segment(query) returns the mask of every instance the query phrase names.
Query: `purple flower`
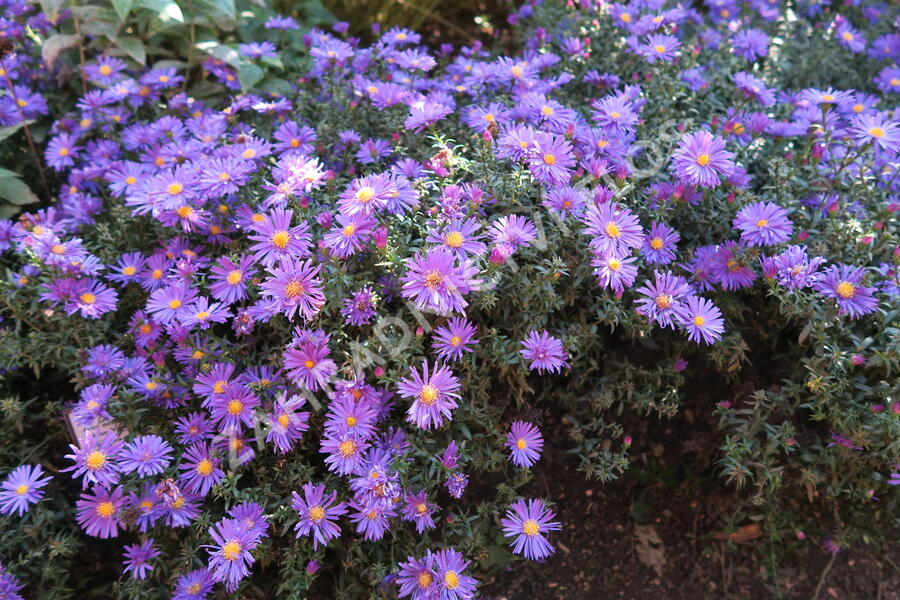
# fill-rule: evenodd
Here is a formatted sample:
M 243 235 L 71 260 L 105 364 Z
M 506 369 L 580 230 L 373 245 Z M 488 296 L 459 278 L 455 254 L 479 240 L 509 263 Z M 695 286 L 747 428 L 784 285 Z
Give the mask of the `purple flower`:
M 814 287 L 823 297 L 835 299 L 839 309 L 839 314 L 848 314 L 852 320 L 876 310 L 878 301 L 874 294 L 876 288 L 860 285 L 865 273 L 863 268 L 850 265 L 833 265 L 826 270 Z
M 249 575 L 251 566 L 255 560 L 250 552 L 258 543 L 258 537 L 241 523 L 231 518 L 226 518 L 209 528 L 209 534 L 213 540 L 213 544 L 208 546 L 209 560 L 208 568 L 214 581 L 225 582 L 227 591 L 234 592 L 242 579 Z
M 458 261 L 454 253 L 442 246 L 431 247 L 424 257 L 417 253 L 413 258 L 407 260 L 407 272 L 403 277 L 402 297 L 413 299 L 417 308 L 424 310 L 429 309 L 440 314 L 448 314 L 455 311 L 463 314 L 467 303 L 463 297 L 468 292 L 479 289 L 480 283 L 475 277 L 478 273 L 477 267 L 467 260 Z
M 878 149 L 895 153 L 900 152 L 900 125 L 894 121 L 890 121 L 881 113 L 863 114 L 855 117 L 849 129 L 849 133 L 861 144 L 871 143 Z
M 775 270 L 775 276 L 779 284 L 791 290 L 802 289 L 813 285 L 820 280 L 821 275 L 818 271 L 819 267 L 827 261 L 822 257 L 815 257 L 811 259 L 807 255 L 805 246 L 789 246 L 786 250 L 772 259 L 772 263 Z
M 114 432 L 109 431 L 102 435 L 88 430 L 80 446 L 70 445 L 73 453 L 65 457 L 72 460 L 76 463 L 60 472 L 66 472 L 73 471 L 72 478 L 82 477 L 82 487 L 87 488 L 89 484 L 95 483 L 108 488 L 118 482 L 120 475 L 120 470 L 117 463 L 118 457 L 123 445 Z
M 119 523 L 117 514 L 127 503 L 120 486 L 109 490 L 101 486 L 95 486 L 89 494 L 82 494 L 76 505 L 76 518 L 80 526 L 89 535 L 105 539 L 117 536 Z
M 456 253 L 458 257 L 463 258 L 467 255 L 480 256 L 485 252 L 486 246 L 480 241 L 484 236 L 477 233 L 481 227 L 476 219 L 470 218 L 465 221 L 453 220 L 439 231 L 434 229 L 428 230 L 427 243 L 442 244 L 448 249 Z
M 679 309 L 678 316 L 681 327 L 687 330 L 689 339 L 697 343 L 703 342 L 707 344 L 712 344 L 720 339 L 724 330 L 723 320 L 721 312 L 711 301 L 700 297 L 691 295 L 686 298 Z
M 437 574 L 434 568 L 435 555 L 429 549 L 421 560 L 409 556 L 407 561 L 400 563 L 396 583 L 399 587 L 398 598 L 409 597 L 413 600 L 436 600 L 440 598 L 437 579 Z
M 461 498 L 468 484 L 469 480 L 468 476 L 464 473 L 457 471 L 450 474 L 445 484 L 447 490 L 451 497 L 458 499 Z
M 181 576 L 177 581 L 172 600 L 205 600 L 207 596 L 211 593 L 214 585 L 210 572 L 206 568 L 196 570 Z
M 476 589 L 476 579 L 463 573 L 469 564 L 458 551 L 448 548 L 435 553 L 435 567 L 437 587 L 440 591 L 440 600 L 468 600 L 474 597 Z
M 423 361 L 421 367 L 421 373 L 411 368 L 409 377 L 403 378 L 398 384 L 398 392 L 402 398 L 414 398 L 407 412 L 406 422 L 414 423 L 421 429 L 428 429 L 441 427 L 447 419 L 451 418 L 451 411 L 457 407 L 457 401 L 460 397 L 458 392 L 460 387 L 459 381 L 445 365 L 436 365 L 429 375 L 429 367 L 427 361 Z
M 356 532 L 364 534 L 365 541 L 376 541 L 381 539 L 390 526 L 389 518 L 396 516 L 396 512 L 391 508 L 375 504 L 371 505 L 363 505 L 355 501 L 351 505 L 355 512 L 350 515 L 350 520 L 357 524 Z
M 336 218 L 338 224 L 329 231 L 323 238 L 324 245 L 331 250 L 338 258 L 346 258 L 361 250 L 373 235 L 373 229 L 378 222 L 372 217 L 361 210 L 352 215 L 338 214 Z
M 423 489 L 414 494 L 407 494 L 404 499 L 404 505 L 401 511 L 401 519 L 415 523 L 417 533 L 421 534 L 428 530 L 435 528 L 435 524 L 432 514 L 438 507 L 434 504 L 429 502 L 427 498 L 427 491 Z
M 541 499 L 520 499 L 511 505 L 504 518 L 501 522 L 505 536 L 509 538 L 515 538 L 510 544 L 515 554 L 520 554 L 531 560 L 542 560 L 553 553 L 554 549 L 544 536 L 545 532 L 562 530 L 561 524 L 552 520 L 556 517 L 554 512 L 546 507 Z
M 543 446 L 543 437 L 539 429 L 531 423 L 522 421 L 516 421 L 511 424 L 511 429 L 507 437 L 506 445 L 510 450 L 509 460 L 518 467 L 532 467 L 540 457 Z
M 363 437 L 347 432 L 337 435 L 328 435 L 321 441 L 321 452 L 328 455 L 324 461 L 330 470 L 341 475 L 350 475 L 361 465 L 363 452 L 369 447 L 369 443 Z
M 179 469 L 183 471 L 179 479 L 180 484 L 190 491 L 198 493 L 204 496 L 224 477 L 224 473 L 220 467 L 220 459 L 210 451 L 209 443 L 199 442 L 190 446 L 184 451 Z
M 324 484 L 305 483 L 303 487 L 303 494 L 302 498 L 296 491 L 292 493 L 292 505 L 300 518 L 294 528 L 297 537 L 313 535 L 313 549 L 316 550 L 319 544 L 327 545 L 330 540 L 340 536 L 340 529 L 336 522 L 338 518 L 347 512 L 346 504 L 336 501 L 337 493 L 333 491 L 326 496 L 326 488 Z
M 545 329 L 541 331 L 531 331 L 521 343 L 523 348 L 519 352 L 526 360 L 531 361 L 530 370 L 537 370 L 539 374 L 549 371 L 559 373 L 564 366 L 568 366 L 568 355 L 561 340 L 550 335 Z
M 335 362 L 329 357 L 330 351 L 326 343 L 317 343 L 296 341 L 284 350 L 284 365 L 287 370 L 287 375 L 294 384 L 304 387 L 314 392 L 325 386 L 337 370 Z
M 153 538 L 147 540 L 142 544 L 129 545 L 124 546 L 125 566 L 125 573 L 132 573 L 132 579 L 141 580 L 146 578 L 148 572 L 153 571 L 154 567 L 148 563 L 150 560 L 157 557 L 161 553 L 153 547 Z
M 680 239 L 680 235 L 665 223 L 652 222 L 649 234 L 645 238 L 644 244 L 641 249 L 641 253 L 649 264 L 668 264 L 675 260 L 676 245 Z
M 219 431 L 225 432 L 233 430 L 240 431 L 243 427 L 252 428 L 254 424 L 253 417 L 254 409 L 260 405 L 259 398 L 246 386 L 236 382 L 228 387 L 222 395 L 212 399 L 210 403 L 210 416 L 217 424 Z
M 474 338 L 477 328 L 463 317 L 452 317 L 447 322 L 436 329 L 433 336 L 432 345 L 438 357 L 442 359 L 455 361 L 461 359 L 464 353 L 473 353 L 472 345 L 478 344 L 478 340 Z
M 768 107 L 773 106 L 776 102 L 775 95 L 773 91 L 765 86 L 764 82 L 749 73 L 741 71 L 735 74 L 734 77 L 735 86 L 743 93 L 746 98 L 751 98 L 757 101 L 764 107 Z
M 637 217 L 628 208 L 622 207 L 613 201 L 597 205 L 592 205 L 582 214 L 581 219 L 585 226 L 582 233 L 592 236 L 590 243 L 592 250 L 596 253 L 608 252 L 619 257 L 624 257 L 632 249 L 640 248 L 644 242 L 644 233 Z
M 742 56 L 749 62 L 753 62 L 757 59 L 765 56 L 768 52 L 769 39 L 765 33 L 757 29 L 744 29 L 736 33 L 732 41 L 732 48 L 735 54 Z
M 341 214 L 351 216 L 360 212 L 370 215 L 385 208 L 388 200 L 392 194 L 394 186 L 389 176 L 385 174 L 377 174 L 354 179 L 339 199 L 338 208 Z
M 343 306 L 341 313 L 346 319 L 347 323 L 358 326 L 369 324 L 376 315 L 375 303 L 376 299 L 374 292 L 370 287 L 366 286 L 356 292 L 351 297 L 343 299 Z
M 270 275 L 261 285 L 262 295 L 270 299 L 269 311 L 282 312 L 288 319 L 292 319 L 298 311 L 303 319 L 307 321 L 314 317 L 325 303 L 325 299 L 318 276 L 321 265 L 313 265 L 309 260 L 301 261 L 288 257 L 281 260 L 278 266 L 267 268 Z
M 759 202 L 744 207 L 737 214 L 733 222 L 733 227 L 741 231 L 741 240 L 752 246 L 774 245 L 785 241 L 790 237 L 792 230 L 792 223 L 787 217 L 787 210 L 773 203 L 767 202 Z
M 0 514 L 11 514 L 16 513 L 21 516 L 28 511 L 29 505 L 39 502 L 45 493 L 43 489 L 51 479 L 51 477 L 41 477 L 44 473 L 41 465 L 31 465 L 25 464 L 12 470 L 0 486 Z
M 273 266 L 279 259 L 304 257 L 310 254 L 309 248 L 311 237 L 308 231 L 308 226 L 304 220 L 297 227 L 291 227 L 291 222 L 293 211 L 278 209 L 274 209 L 270 215 L 264 215 L 262 222 L 251 225 L 251 230 L 256 232 L 248 238 L 256 242 L 249 250 L 254 251 L 253 258 L 258 261 L 264 266 L 269 267 Z
M 179 282 L 157 290 L 152 293 L 147 303 L 146 308 L 156 321 L 163 325 L 187 316 L 187 310 L 189 306 L 197 297 L 197 291 L 185 283 Z
M 531 148 L 528 154 L 528 167 L 535 179 L 547 186 L 556 186 L 568 184 L 571 178 L 571 170 L 575 164 L 572 154 L 572 145 L 561 136 L 543 132 L 536 134 Z
M 725 149 L 725 142 L 722 138 L 714 136 L 706 131 L 698 131 L 686 135 L 679 144 L 673 155 L 673 166 L 676 175 L 681 182 L 702 187 L 715 187 L 721 183 L 720 176 L 729 177 L 735 171 L 735 165 L 732 161 L 733 154 Z
M 500 250 L 504 258 L 508 258 L 520 247 L 529 247 L 531 242 L 536 236 L 536 230 L 533 224 L 527 218 L 516 215 L 505 215 L 493 223 L 490 230 L 491 240 Z
M 639 47 L 639 52 L 645 59 L 648 64 L 654 64 L 658 61 L 665 62 L 672 62 L 678 54 L 680 43 L 677 38 L 667 35 L 656 34 L 648 36 L 646 44 Z
M 225 256 L 221 256 L 217 264 L 210 268 L 210 292 L 212 297 L 229 305 L 247 298 L 246 283 L 249 275 L 253 273 L 255 265 L 252 258 L 247 256 L 240 256 L 237 263 Z
M 308 428 L 307 422 L 309 418 L 309 411 L 298 411 L 306 402 L 304 398 L 296 395 L 288 396 L 287 392 L 283 392 L 281 396 L 275 403 L 272 414 L 268 415 L 268 430 L 266 436 L 266 442 L 274 444 L 279 452 L 285 454 L 291 450 L 294 443 L 301 438 L 303 434 Z
M 638 300 L 638 313 L 647 316 L 651 322 L 655 322 L 662 327 L 674 327 L 684 299 L 691 291 L 689 286 L 683 278 L 669 272 L 661 273 L 654 270 L 654 282 L 648 282 L 636 291 L 644 297 Z
M 634 263 L 638 260 L 634 256 L 620 257 L 610 252 L 600 252 L 592 256 L 591 264 L 594 268 L 594 274 L 598 277 L 598 282 L 601 287 L 608 287 L 612 289 L 617 297 L 621 297 L 626 287 L 630 287 L 636 279 L 638 271 Z
M 404 123 L 405 129 L 412 130 L 418 133 L 442 119 L 453 112 L 451 108 L 441 103 L 430 100 L 418 101 L 410 105 L 410 113 Z
M 124 449 L 120 452 L 118 465 L 121 472 L 126 474 L 137 471 L 138 477 L 142 478 L 161 473 L 168 467 L 171 456 L 171 447 L 163 438 L 157 435 L 136 436 L 133 441 L 125 445 Z
M 337 436 L 352 434 L 367 439 L 371 438 L 375 432 L 376 421 L 378 416 L 369 399 L 362 397 L 357 400 L 352 397 L 334 398 L 330 405 L 324 428 L 328 435 Z

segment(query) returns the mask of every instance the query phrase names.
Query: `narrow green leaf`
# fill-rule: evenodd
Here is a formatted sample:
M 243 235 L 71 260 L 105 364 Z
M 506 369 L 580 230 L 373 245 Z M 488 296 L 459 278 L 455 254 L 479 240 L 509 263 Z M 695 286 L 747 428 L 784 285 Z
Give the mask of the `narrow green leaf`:
M 133 5 L 133 0 L 111 0 L 114 7 L 121 21 L 125 21 Z

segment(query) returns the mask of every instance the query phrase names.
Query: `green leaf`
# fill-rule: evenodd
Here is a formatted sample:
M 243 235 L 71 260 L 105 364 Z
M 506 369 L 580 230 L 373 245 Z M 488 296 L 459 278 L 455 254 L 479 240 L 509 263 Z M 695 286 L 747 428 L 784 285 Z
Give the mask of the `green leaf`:
M 125 21 L 133 5 L 133 0 L 111 0 L 114 7 L 121 21 Z
M 59 16 L 60 11 L 66 0 L 40 0 L 41 9 L 49 22 L 56 22 Z
M 131 36 L 123 36 L 115 40 L 117 47 L 124 51 L 133 59 L 141 65 L 146 65 L 146 54 L 144 44 L 138 38 Z
M 15 176 L 2 176 L 0 179 L 0 198 L 3 198 L 17 205 L 22 205 L 36 203 L 40 200 L 22 180 Z
M 41 50 L 42 59 L 47 67 L 52 67 L 61 53 L 67 49 L 77 46 L 81 41 L 81 36 L 73 34 L 57 34 L 50 37 L 43 42 Z
M 220 60 L 237 69 L 240 65 L 240 56 L 236 50 L 228 46 L 222 44 L 214 40 L 196 42 L 195 47 L 200 50 Z
M 34 123 L 34 120 L 29 120 L 24 123 L 19 123 L 15 125 L 7 127 L 0 128 L 0 141 L 2 141 L 13 135 L 26 124 L 30 125 L 30 124 Z
M 236 21 L 236 10 L 234 0 L 197 0 L 198 5 L 207 7 L 217 15 L 210 15 L 212 21 L 214 17 L 223 18 L 232 21 Z
M 263 70 L 259 67 L 255 65 L 247 63 L 243 63 L 238 68 L 238 75 L 239 81 L 243 90 L 249 90 L 263 78 L 264 74 Z
M 180 7 L 172 0 L 140 0 L 140 6 L 151 10 L 157 13 L 157 16 L 160 21 L 167 24 L 173 22 L 184 23 L 184 17 Z

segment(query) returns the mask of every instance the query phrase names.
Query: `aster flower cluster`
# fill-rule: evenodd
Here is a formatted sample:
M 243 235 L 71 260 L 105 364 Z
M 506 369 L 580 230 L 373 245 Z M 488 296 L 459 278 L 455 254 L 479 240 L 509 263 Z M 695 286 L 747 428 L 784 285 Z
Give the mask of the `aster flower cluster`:
M 204 58 L 203 79 L 219 93 L 200 97 L 188 72 L 177 66 L 149 67 L 103 52 L 76 63 L 86 91 L 50 122 L 51 80 L 34 75 L 35 50 L 0 59 L 0 126 L 46 120 L 44 163 L 61 185 L 56 202 L 0 222 L 0 252 L 8 266 L 3 332 L 29 340 L 72 330 L 70 358 L 24 356 L 34 365 L 57 359 L 79 387 L 64 408 L 78 438 L 53 472 L 80 487 L 80 497 L 67 499 L 85 535 L 121 542 L 123 572 L 135 580 L 172 576 L 174 598 L 198 600 L 220 586 L 235 593 L 269 545 L 270 526 L 293 530 L 311 578 L 337 545 L 391 543 L 396 532 L 465 531 L 458 526 L 484 463 L 513 472 L 538 468 L 546 441 L 536 424 L 515 418 L 478 380 L 518 381 L 513 395 L 545 387 L 564 394 L 584 372 L 594 373 L 601 330 L 668 343 L 664 329 L 680 330 L 695 347 L 739 341 L 750 294 L 773 311 L 784 306 L 845 331 L 885 329 L 899 297 L 897 229 L 900 124 L 891 95 L 900 93 L 900 33 L 870 36 L 856 5 L 826 18 L 827 43 L 877 67 L 854 89 L 778 89 L 769 66 L 773 27 L 785 10 L 774 2 L 709 0 L 703 9 L 665 2 L 573 3 L 566 9 L 590 37 L 535 28 L 520 51 L 501 56 L 481 46 L 429 48 L 409 29 L 377 30 L 371 46 L 346 35 L 346 24 L 300 33 L 295 18 L 275 15 L 261 25 L 264 37 L 235 45 L 237 59 Z M 469 557 L 440 543 L 391 566 L 400 598 L 466 600 L 477 593 Z M 542 561 L 554 551 L 548 535 L 563 528 L 545 501 L 506 497 L 495 518 L 515 555 Z M 43 466 L 30 462 L 2 471 L 0 513 L 28 520 L 54 487 Z M 305 67 L 284 88 L 243 86 L 233 60 L 261 68 L 292 52 Z M 0 0 L 3 32 L 20 41 L 49 34 L 51 23 L 31 9 Z M 159 569 L 172 530 L 206 532 L 202 561 Z M 509 22 L 527 22 L 544 3 L 530 1 L 512 14 Z M 591 37 L 611 40 L 612 60 L 596 56 Z M 821 3 L 802 1 L 794 9 L 815 23 Z M 0 588 L 14 598 L 20 585 L 0 567 Z M 886 19 L 888 7 L 863 2 L 868 20 Z M 692 108 L 690 122 L 659 104 Z

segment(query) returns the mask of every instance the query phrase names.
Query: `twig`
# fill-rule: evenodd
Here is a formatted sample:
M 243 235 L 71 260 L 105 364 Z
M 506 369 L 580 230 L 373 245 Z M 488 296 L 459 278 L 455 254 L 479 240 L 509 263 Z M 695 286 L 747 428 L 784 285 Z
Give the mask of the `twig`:
M 831 557 L 825 568 L 821 574 L 816 587 L 813 595 L 811 600 L 817 600 L 822 587 L 829 572 L 838 554 L 833 552 Z
M 80 28 L 80 21 L 77 15 L 73 13 L 73 21 L 76 31 L 79 37 L 78 47 L 79 51 L 80 71 L 79 75 L 81 80 L 83 90 L 83 94 L 87 95 L 87 85 L 85 77 L 85 56 L 83 42 L 83 37 Z

